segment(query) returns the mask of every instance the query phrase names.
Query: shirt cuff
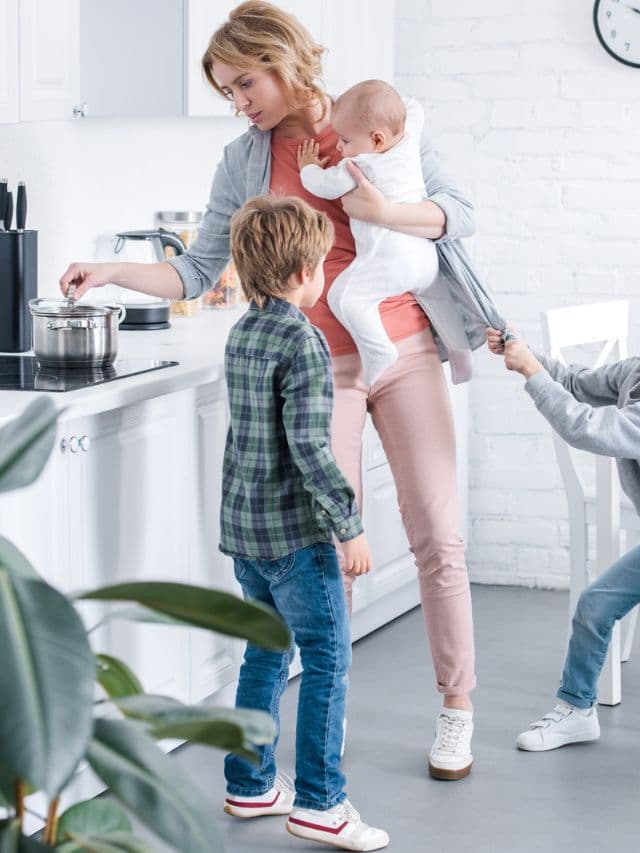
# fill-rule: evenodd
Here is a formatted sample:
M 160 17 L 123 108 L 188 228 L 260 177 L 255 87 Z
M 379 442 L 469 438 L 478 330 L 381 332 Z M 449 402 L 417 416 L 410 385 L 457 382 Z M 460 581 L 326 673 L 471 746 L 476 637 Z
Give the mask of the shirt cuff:
M 346 542 L 358 536 L 364 532 L 360 515 L 357 511 L 346 519 L 341 519 L 336 523 L 332 522 L 333 531 L 337 539 L 341 542 Z M 321 520 L 325 522 L 328 520 L 328 514 L 326 510 L 321 510 L 320 515 Z
M 195 274 L 191 265 L 186 259 L 184 255 L 178 255 L 178 256 L 166 259 L 166 263 L 172 265 L 180 277 L 183 285 L 183 299 L 189 299 L 197 297 L 201 294 L 201 286 L 199 277 Z

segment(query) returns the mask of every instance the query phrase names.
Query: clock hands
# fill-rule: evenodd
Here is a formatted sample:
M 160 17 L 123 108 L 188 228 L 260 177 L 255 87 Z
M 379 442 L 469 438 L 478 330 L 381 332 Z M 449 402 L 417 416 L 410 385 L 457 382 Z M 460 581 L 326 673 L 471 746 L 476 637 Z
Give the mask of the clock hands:
M 623 3 L 624 6 L 630 10 L 638 14 L 640 14 L 640 9 L 627 3 Z

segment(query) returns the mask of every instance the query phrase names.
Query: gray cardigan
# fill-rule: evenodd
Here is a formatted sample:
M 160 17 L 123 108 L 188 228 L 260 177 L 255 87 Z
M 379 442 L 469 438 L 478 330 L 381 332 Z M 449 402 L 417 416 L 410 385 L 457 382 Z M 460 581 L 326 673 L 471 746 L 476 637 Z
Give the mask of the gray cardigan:
M 423 136 L 421 150 L 425 187 L 429 198 L 443 210 L 446 216 L 446 233 L 437 243 L 440 260 L 440 273 L 421 305 L 429 316 L 443 362 L 449 359 L 454 382 L 462 382 L 472 378 L 470 351 L 485 343 L 485 330 L 489 323 L 461 281 L 465 278 L 475 278 L 459 238 L 471 235 L 475 229 L 472 206 L 444 175 L 428 142 Z M 187 253 L 168 260 L 182 278 L 185 298 L 196 298 L 216 282 L 228 262 L 230 254 L 230 221 L 232 214 L 250 197 L 269 192 L 271 161 L 271 134 L 251 127 L 226 147 L 215 172 L 208 204 L 198 236 Z
M 546 370 L 536 374 L 526 382 L 525 387 L 538 409 L 558 434 L 571 446 L 598 454 L 616 458 L 622 487 L 640 515 L 640 358 L 634 357 L 595 369 L 572 365 L 568 367 L 548 357 L 535 354 Z

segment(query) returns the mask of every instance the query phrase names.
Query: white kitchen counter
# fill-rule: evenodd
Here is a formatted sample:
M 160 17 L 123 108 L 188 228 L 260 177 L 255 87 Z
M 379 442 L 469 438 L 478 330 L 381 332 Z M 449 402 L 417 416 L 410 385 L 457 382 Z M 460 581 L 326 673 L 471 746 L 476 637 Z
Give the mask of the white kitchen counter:
M 140 401 L 218 380 L 223 376 L 224 348 L 230 327 L 242 316 L 244 306 L 232 309 L 203 309 L 193 317 L 171 317 L 171 329 L 156 331 L 120 331 L 118 359 L 142 358 L 178 361 L 178 365 L 112 381 L 65 393 L 48 393 L 59 408 L 67 407 L 69 416 L 90 415 L 115 409 Z M 48 392 L 0 391 L 0 423 L 17 416 L 31 400 Z

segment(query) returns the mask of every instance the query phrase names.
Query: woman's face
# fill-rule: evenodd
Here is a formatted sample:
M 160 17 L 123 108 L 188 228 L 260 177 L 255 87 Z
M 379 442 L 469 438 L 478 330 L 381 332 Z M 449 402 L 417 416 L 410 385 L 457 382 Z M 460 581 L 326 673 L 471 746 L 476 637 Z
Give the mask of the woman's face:
M 247 70 L 217 62 L 212 65 L 213 74 L 225 94 L 232 100 L 237 111 L 242 113 L 261 130 L 266 131 L 273 129 L 289 114 L 290 110 L 281 85 L 276 75 L 272 72 L 265 70 Z

